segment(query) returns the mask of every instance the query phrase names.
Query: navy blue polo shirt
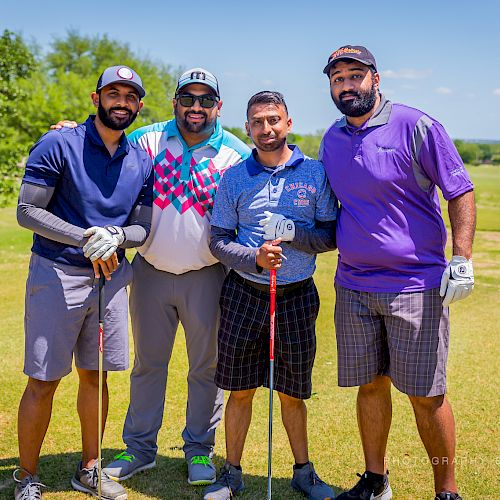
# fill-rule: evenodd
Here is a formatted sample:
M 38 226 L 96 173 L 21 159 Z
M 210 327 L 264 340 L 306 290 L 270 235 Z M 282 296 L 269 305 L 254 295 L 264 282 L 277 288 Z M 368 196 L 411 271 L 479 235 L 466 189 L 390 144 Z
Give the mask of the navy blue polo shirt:
M 22 183 L 28 183 L 56 188 L 46 210 L 67 222 L 84 229 L 94 226 L 116 225 L 123 227 L 137 204 L 152 206 L 152 194 L 153 174 L 151 160 L 146 152 L 128 141 L 124 133 L 115 154 L 111 157 L 94 124 L 94 118 L 92 114 L 85 122 L 72 129 L 65 127 L 57 131 L 51 131 L 42 136 L 30 151 Z M 83 267 L 91 266 L 90 260 L 84 256 L 81 248 L 57 242 L 35 234 L 32 251 L 40 256 L 62 263 Z M 124 249 L 118 249 L 118 256 L 121 261 L 124 255 Z

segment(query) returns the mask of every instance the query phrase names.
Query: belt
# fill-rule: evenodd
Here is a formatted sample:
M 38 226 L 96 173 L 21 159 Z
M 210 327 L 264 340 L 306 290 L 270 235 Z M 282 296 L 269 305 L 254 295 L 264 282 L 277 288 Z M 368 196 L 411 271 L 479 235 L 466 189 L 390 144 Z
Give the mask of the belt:
M 247 279 L 243 277 L 237 273 L 233 270 L 230 271 L 231 278 L 242 285 L 246 285 L 259 291 L 270 293 L 270 286 L 262 283 L 258 283 Z M 276 285 L 276 296 L 282 296 L 290 291 L 295 290 L 308 286 L 313 281 L 312 277 L 307 278 L 307 279 L 292 283 L 283 285 Z

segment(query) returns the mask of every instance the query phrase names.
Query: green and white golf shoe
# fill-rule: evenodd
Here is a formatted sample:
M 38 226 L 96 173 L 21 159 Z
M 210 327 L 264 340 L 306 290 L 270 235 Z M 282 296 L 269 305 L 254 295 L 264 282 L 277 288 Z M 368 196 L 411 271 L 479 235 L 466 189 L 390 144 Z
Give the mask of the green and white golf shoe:
M 138 472 L 144 471 L 156 467 L 156 461 L 147 462 L 143 461 L 128 451 L 124 451 L 114 457 L 114 461 L 107 465 L 103 470 L 110 478 L 116 481 L 120 481 L 128 479 Z

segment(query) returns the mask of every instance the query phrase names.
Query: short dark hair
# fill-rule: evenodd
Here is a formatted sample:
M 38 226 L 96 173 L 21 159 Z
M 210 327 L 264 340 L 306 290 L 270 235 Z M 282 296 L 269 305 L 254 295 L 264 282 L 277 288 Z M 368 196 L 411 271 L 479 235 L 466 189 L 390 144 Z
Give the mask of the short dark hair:
M 247 106 L 247 110 L 246 114 L 248 120 L 249 112 L 250 108 L 254 105 L 259 104 L 272 104 L 278 106 L 280 105 L 283 106 L 287 114 L 288 114 L 287 106 L 285 102 L 284 97 L 280 92 L 274 91 L 262 91 L 253 95 L 248 102 Z

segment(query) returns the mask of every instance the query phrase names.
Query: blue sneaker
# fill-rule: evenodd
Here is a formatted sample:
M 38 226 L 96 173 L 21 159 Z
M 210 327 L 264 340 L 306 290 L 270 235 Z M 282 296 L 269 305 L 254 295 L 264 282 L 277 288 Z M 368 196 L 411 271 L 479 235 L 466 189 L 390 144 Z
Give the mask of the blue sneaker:
M 211 458 L 205 455 L 196 455 L 187 460 L 188 468 L 188 483 L 191 485 L 209 485 L 214 483 L 216 479 L 216 470 Z
M 303 493 L 307 498 L 309 500 L 329 500 L 334 499 L 335 495 L 331 487 L 321 480 L 315 471 L 313 464 L 311 462 L 299 469 L 294 468 L 293 477 L 291 484 L 292 488 L 299 492 Z
M 114 461 L 104 468 L 103 472 L 112 479 L 116 481 L 120 481 L 128 479 L 138 472 L 144 471 L 156 467 L 156 461 L 147 462 L 137 458 L 134 454 L 124 451 L 114 457 Z
M 206 488 L 205 487 L 203 500 L 231 500 L 232 497 L 240 493 L 244 490 L 244 484 L 242 480 L 242 471 L 237 469 L 228 463 L 227 463 L 220 469 L 220 475 L 216 482 Z

